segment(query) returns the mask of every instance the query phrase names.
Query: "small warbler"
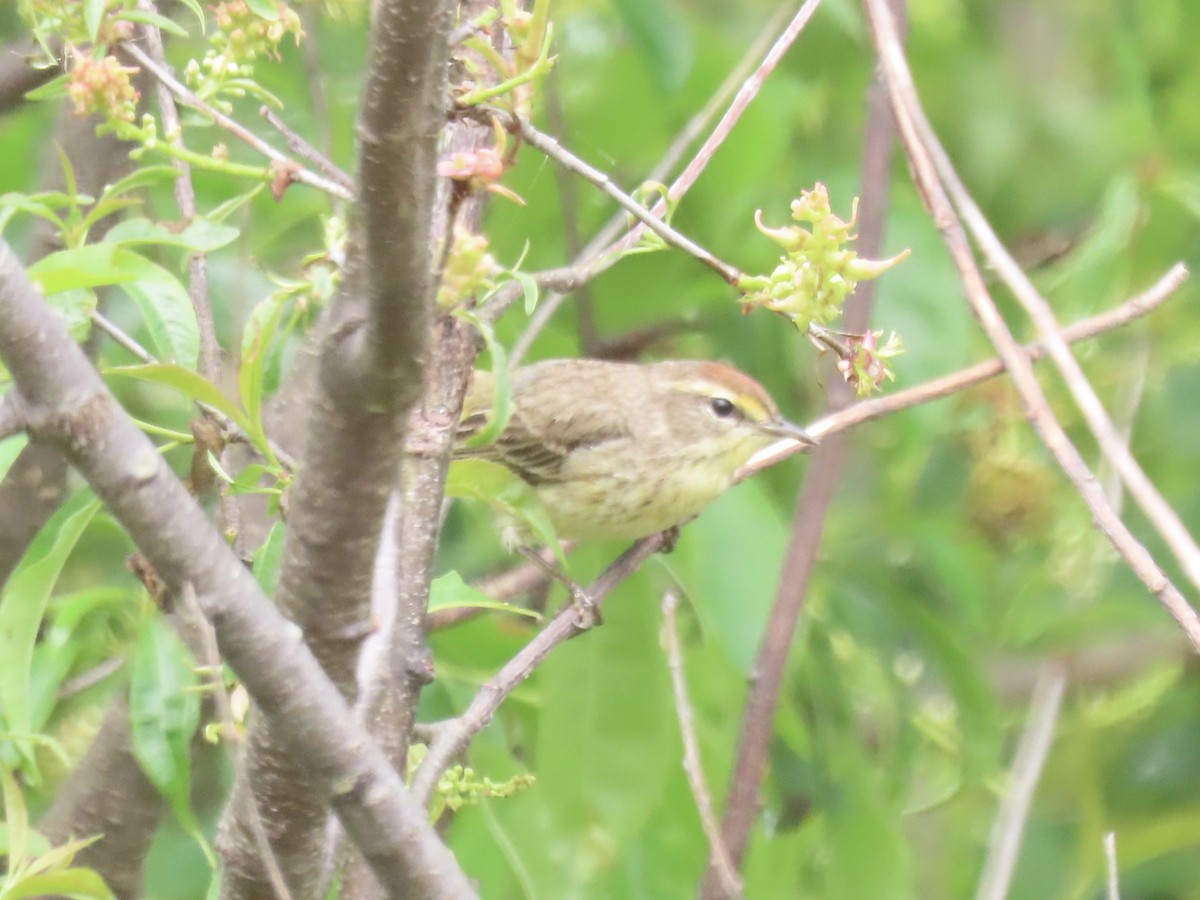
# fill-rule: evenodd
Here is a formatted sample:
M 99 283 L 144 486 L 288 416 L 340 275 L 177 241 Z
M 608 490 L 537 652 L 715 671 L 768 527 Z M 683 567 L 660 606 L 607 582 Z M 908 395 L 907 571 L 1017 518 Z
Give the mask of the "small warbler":
M 785 439 L 808 445 L 816 443 L 798 427 L 782 419 L 772 398 L 758 382 L 732 367 L 712 362 L 686 360 L 639 364 L 567 359 L 540 362 L 513 370 L 511 381 L 512 416 L 499 438 L 487 446 L 468 447 L 465 442 L 488 424 L 493 396 L 491 373 L 476 372 L 465 401 L 456 442 L 455 458 L 474 457 L 500 463 L 531 486 L 561 538 L 635 540 L 687 522 L 732 485 L 736 471 L 760 451 Z M 505 534 L 509 545 L 530 544 L 519 531 Z

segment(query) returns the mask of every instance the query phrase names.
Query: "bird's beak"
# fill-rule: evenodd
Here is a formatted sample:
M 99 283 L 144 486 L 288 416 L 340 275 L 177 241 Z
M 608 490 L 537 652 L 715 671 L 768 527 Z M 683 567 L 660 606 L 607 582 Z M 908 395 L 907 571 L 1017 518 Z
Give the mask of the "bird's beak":
M 816 446 L 818 441 L 809 435 L 799 426 L 784 420 L 780 419 L 763 425 L 763 430 L 775 437 L 794 440 L 805 446 Z

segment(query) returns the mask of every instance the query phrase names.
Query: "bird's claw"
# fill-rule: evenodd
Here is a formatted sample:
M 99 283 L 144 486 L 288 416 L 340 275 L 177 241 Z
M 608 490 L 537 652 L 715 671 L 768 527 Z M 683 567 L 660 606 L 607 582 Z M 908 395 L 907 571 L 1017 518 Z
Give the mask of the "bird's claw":
M 574 584 L 570 586 L 571 601 L 576 613 L 575 625 L 581 630 L 588 630 L 604 623 L 597 602 L 581 586 Z

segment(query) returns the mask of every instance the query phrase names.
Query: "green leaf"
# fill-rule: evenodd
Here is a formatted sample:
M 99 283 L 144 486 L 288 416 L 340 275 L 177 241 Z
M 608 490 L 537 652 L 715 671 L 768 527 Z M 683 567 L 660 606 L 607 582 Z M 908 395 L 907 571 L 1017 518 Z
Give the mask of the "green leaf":
M 58 701 L 58 692 L 80 656 L 91 648 L 75 636 L 79 627 L 89 614 L 99 609 L 133 604 L 135 598 L 131 588 L 96 588 L 54 598 L 51 602 L 41 632 L 41 638 L 34 647 L 30 684 L 30 704 L 31 728 L 36 731 L 42 730 L 50 718 Z
M 138 188 L 155 185 L 165 180 L 173 180 L 179 177 L 180 171 L 171 165 L 162 164 L 142 167 L 106 187 L 102 193 L 100 202 L 123 195 Z
M 28 812 L 23 795 L 12 773 L 4 766 L 0 764 L 0 785 L 2 789 L 7 829 L 7 845 L 8 867 L 12 871 L 25 862 L 30 836 L 28 824 Z
M 467 440 L 467 446 L 474 448 L 487 446 L 495 441 L 508 425 L 513 409 L 511 395 L 510 376 L 505 349 L 496 338 L 492 326 L 466 310 L 456 310 L 456 314 L 472 323 L 484 338 L 492 363 L 491 373 L 493 388 L 493 396 L 487 425 Z
M 135 273 L 123 267 L 117 257 L 119 249 L 113 245 L 98 243 L 57 251 L 47 255 L 27 268 L 28 275 L 48 296 L 64 291 L 112 285 L 137 277 Z
M 105 375 L 127 377 L 172 388 L 194 401 L 205 403 L 225 415 L 245 431 L 250 432 L 250 423 L 244 412 L 212 383 L 195 372 L 177 365 L 156 363 L 152 364 L 116 367 L 106 370 Z
M 63 320 L 71 337 L 77 342 L 82 343 L 90 336 L 92 324 L 92 315 L 97 305 L 97 297 L 95 292 L 88 288 L 76 288 L 56 293 L 47 297 L 47 303 Z
M 243 331 L 238 379 L 240 398 L 253 430 L 249 433 L 256 445 L 273 459 L 268 447 L 262 417 L 262 404 L 264 392 L 264 371 L 271 343 L 278 329 L 284 306 L 283 300 L 277 296 L 271 296 L 256 305 L 249 316 Z
M 528 528 L 537 539 L 553 549 L 560 562 L 565 566 L 566 562 L 549 516 L 529 485 L 501 465 L 480 459 L 462 459 L 453 462 L 448 472 L 445 492 L 447 496 L 480 500 L 516 519 Z
M 198 681 L 190 651 L 167 626 L 161 616 L 155 616 L 146 625 L 135 648 L 131 669 L 129 701 L 132 745 L 136 759 L 150 781 L 167 801 L 182 827 L 201 842 L 199 827 L 190 805 L 190 742 L 199 722 L 200 708 Z
M 614 0 L 614 7 L 630 34 L 635 45 L 645 59 L 659 83 L 668 90 L 678 90 L 683 84 L 692 68 L 694 49 L 689 36 L 691 32 L 679 12 L 663 0 Z
M 272 0 L 247 0 L 247 5 L 252 12 L 262 18 L 273 21 L 279 19 L 279 12 Z
M 90 869 L 82 868 L 68 868 L 60 871 L 35 875 L 21 879 L 17 886 L 4 894 L 5 900 L 51 896 L 59 896 L 100 900 L 115 900 L 115 896 L 97 873 Z
M 275 521 L 265 541 L 253 554 L 253 575 L 264 592 L 269 596 L 274 596 L 279 572 L 281 567 L 286 527 L 283 521 Z
M 142 217 L 125 219 L 112 228 L 105 237 L 105 242 L 126 246 L 141 244 L 151 244 L 180 247 L 195 253 L 208 253 L 232 243 L 239 237 L 240 230 L 234 227 L 218 224 L 198 217 L 182 232 L 172 232 L 161 224 Z
M 206 25 L 203 11 L 197 0 L 178 0 L 188 7 L 193 12 L 197 18 L 198 24 L 202 33 Z
M 605 605 L 605 626 L 588 633 L 588 639 L 551 655 L 537 672 L 541 709 L 536 734 L 538 789 L 553 812 L 553 831 L 564 828 L 582 843 L 598 829 L 617 846 L 637 835 L 661 798 L 662 785 L 678 758 L 677 725 L 673 711 L 668 669 L 659 644 L 659 611 L 654 602 L 622 602 L 648 599 L 652 573 L 643 569 L 619 588 Z M 581 548 L 599 558 L 599 551 Z
M 186 289 L 172 273 L 134 252 L 123 248 L 118 248 L 115 254 L 117 263 L 130 278 L 122 282 L 121 287 L 137 304 L 160 358 L 167 362 L 174 362 L 188 369 L 194 369 L 197 363 L 199 350 L 199 334 L 194 310 Z
M 11 210 L 23 212 L 37 216 L 51 222 L 59 229 L 63 228 L 63 223 L 54 206 L 24 194 L 16 193 L 7 193 L 0 196 L 0 208 L 7 211 Z M 10 213 L 8 218 L 12 218 Z
M 524 301 L 526 301 L 526 316 L 533 316 L 533 312 L 538 306 L 538 301 L 539 295 L 538 284 L 528 272 L 512 272 L 512 275 L 520 286 L 524 293 Z
M 57 99 L 66 96 L 66 87 L 71 77 L 67 74 L 63 74 L 53 78 L 44 84 L 25 93 L 24 98 L 29 101 L 36 102 Z
M 43 526 L 18 567 L 5 585 L 0 602 L 0 703 L 9 731 L 25 734 L 31 731 L 30 677 L 34 647 L 50 595 L 69 556 L 101 504 L 88 491 L 81 491 Z
M 28 436 L 23 433 L 0 440 L 0 481 L 3 481 L 12 465 L 28 442 Z
M 83 15 L 89 38 L 92 42 L 96 41 L 100 23 L 102 19 L 107 6 L 107 0 L 84 0 L 83 7 Z
M 466 583 L 457 571 L 451 571 L 431 581 L 430 592 L 429 611 L 452 608 L 472 608 L 492 610 L 517 614 L 537 620 L 542 618 L 537 612 L 494 600 L 483 592 Z
M 163 31 L 185 38 L 189 36 L 189 32 L 184 28 L 172 20 L 162 15 L 142 10 L 130 9 L 122 13 L 121 18 L 125 20 L 143 23 L 156 26 Z
M 740 672 L 749 674 L 754 664 L 762 634 L 777 586 L 779 560 L 783 558 L 788 536 L 787 527 L 766 490 L 763 481 L 755 479 L 743 483 L 726 492 L 683 529 L 674 555 L 660 558 L 691 598 L 706 635 L 717 643 Z M 739 566 L 729 566 L 730 559 L 738 559 Z
M 206 217 L 209 222 L 218 223 L 222 222 L 259 194 L 267 185 L 259 184 L 246 192 L 235 196 L 219 205 L 210 211 Z

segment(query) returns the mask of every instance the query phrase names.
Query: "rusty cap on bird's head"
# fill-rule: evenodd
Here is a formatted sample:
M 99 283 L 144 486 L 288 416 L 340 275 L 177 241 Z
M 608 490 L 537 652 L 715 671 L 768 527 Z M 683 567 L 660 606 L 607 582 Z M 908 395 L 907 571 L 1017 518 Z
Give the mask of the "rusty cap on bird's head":
M 660 363 L 681 389 L 708 397 L 723 397 L 736 405 L 743 415 L 765 432 L 781 439 L 791 439 L 808 446 L 815 446 L 818 442 L 798 426 L 783 419 L 773 398 L 757 380 L 731 366 L 711 361 L 682 360 Z

